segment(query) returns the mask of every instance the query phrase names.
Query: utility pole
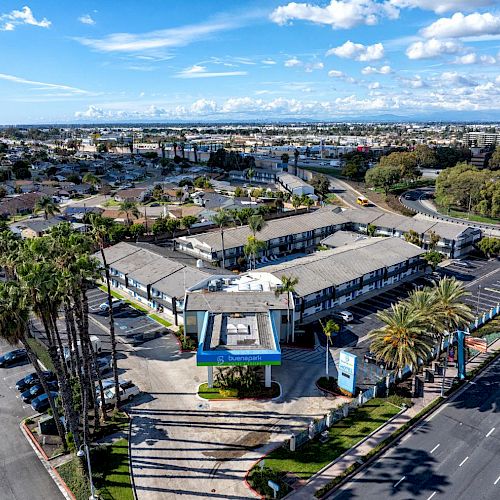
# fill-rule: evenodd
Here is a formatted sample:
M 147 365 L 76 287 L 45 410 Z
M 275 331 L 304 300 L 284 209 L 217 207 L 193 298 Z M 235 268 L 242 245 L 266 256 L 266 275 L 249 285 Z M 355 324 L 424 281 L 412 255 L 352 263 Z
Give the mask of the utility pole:
M 478 287 L 477 300 L 476 312 L 476 316 L 479 316 L 479 310 L 480 300 L 481 286 L 479 283 Z

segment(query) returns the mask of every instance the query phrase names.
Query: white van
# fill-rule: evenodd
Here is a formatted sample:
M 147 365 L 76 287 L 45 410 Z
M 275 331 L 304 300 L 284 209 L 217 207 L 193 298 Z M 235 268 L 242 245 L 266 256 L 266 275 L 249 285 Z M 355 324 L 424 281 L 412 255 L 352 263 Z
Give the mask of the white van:
M 339 315 L 342 319 L 344 321 L 347 323 L 351 322 L 354 320 L 354 316 L 353 315 L 350 311 L 346 310 L 342 311 L 341 311 L 338 313 Z

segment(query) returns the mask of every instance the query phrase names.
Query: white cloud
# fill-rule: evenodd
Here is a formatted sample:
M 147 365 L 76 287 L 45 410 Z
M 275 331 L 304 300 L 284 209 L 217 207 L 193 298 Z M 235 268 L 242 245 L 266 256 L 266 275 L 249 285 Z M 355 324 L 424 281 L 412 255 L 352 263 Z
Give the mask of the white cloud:
M 450 11 L 457 11 L 462 10 L 467 11 L 474 10 L 478 8 L 494 4 L 496 0 L 389 0 L 392 5 L 401 8 L 417 8 L 434 11 L 435 13 L 440 14 Z
M 10 82 L 27 85 L 33 86 L 38 88 L 42 90 L 50 91 L 61 90 L 66 91 L 72 94 L 91 94 L 88 91 L 74 87 L 60 84 L 56 84 L 37 81 L 27 79 L 8 74 L 0 73 L 0 80 L 10 81 Z
M 317 62 L 313 62 L 307 63 L 304 65 L 305 71 L 309 73 L 314 71 L 315 70 L 320 70 L 324 68 L 324 64 L 322 62 L 316 61 Z
M 203 99 L 199 99 L 193 103 L 190 107 L 191 112 L 195 114 L 208 114 L 216 112 L 217 108 L 217 103 L 213 100 Z
M 262 64 L 269 65 L 273 65 L 277 64 L 275 60 L 271 59 L 265 59 L 261 61 Z
M 376 74 L 389 74 L 393 71 L 389 65 L 384 65 L 379 68 L 371 66 L 366 66 L 366 67 L 362 69 L 361 73 L 365 75 Z
M 0 14 L 0 31 L 13 31 L 16 27 L 16 26 L 25 24 L 45 28 L 49 28 L 51 25 L 51 21 L 44 17 L 40 20 L 37 20 L 28 6 L 24 6 L 21 10 L 12 10 L 11 12 L 4 14 Z
M 422 30 L 423 37 L 432 38 L 458 38 L 472 36 L 497 35 L 500 34 L 500 15 L 494 15 L 490 13 L 474 13 L 466 16 L 459 12 L 454 14 L 451 18 L 442 18 L 438 20 Z
M 454 41 L 444 41 L 433 38 L 429 40 L 416 42 L 410 45 L 406 50 L 406 54 L 409 59 L 422 59 L 438 57 L 444 54 L 456 54 L 464 51 L 463 47 L 461 44 Z
M 403 80 L 404 83 L 414 89 L 418 89 L 422 88 L 427 87 L 427 85 L 420 75 L 416 75 L 412 78 Z
M 334 78 L 341 78 L 345 77 L 345 73 L 341 72 L 343 71 L 335 70 L 331 70 L 328 72 L 328 76 Z
M 302 65 L 302 61 L 301 61 L 295 57 L 294 57 L 285 61 L 284 64 L 285 67 L 295 67 L 300 66 Z
M 215 72 L 208 72 L 205 66 L 197 65 L 193 65 L 193 66 L 186 68 L 175 75 L 176 78 L 192 79 L 197 78 L 213 78 L 217 77 L 238 76 L 243 76 L 248 73 L 245 71 L 237 71 Z
M 470 64 L 484 64 L 489 65 L 494 64 L 497 62 L 496 58 L 490 55 L 479 55 L 473 52 L 472 53 L 466 54 L 462 56 L 457 57 L 454 62 L 457 64 L 467 65 Z
M 388 2 L 384 2 L 380 3 L 374 0 L 330 0 L 329 4 L 322 6 L 304 3 L 291 2 L 285 5 L 277 7 L 270 15 L 271 20 L 276 23 L 282 25 L 295 20 L 307 21 L 319 24 L 329 25 L 334 29 L 349 29 L 359 25 L 376 25 L 380 18 L 385 18 L 394 19 L 398 18 L 399 10 Z
M 234 16 L 231 18 L 222 18 L 201 23 L 189 25 L 139 34 L 125 33 L 116 33 L 108 35 L 101 39 L 85 38 L 76 38 L 80 43 L 93 49 L 103 52 L 132 53 L 157 51 L 161 49 L 167 49 L 185 46 L 210 37 L 217 33 L 233 29 L 243 25 L 250 16 Z
M 368 85 L 368 88 L 371 90 L 380 89 L 381 87 L 381 86 L 380 82 L 373 82 Z
M 328 50 L 326 54 L 327 56 L 334 55 L 344 58 L 354 59 L 360 61 L 367 61 L 378 60 L 384 57 L 384 48 L 382 43 L 377 43 L 373 45 L 365 45 L 353 42 L 349 40 L 342 45 Z
M 444 72 L 436 78 L 437 82 L 449 85 L 457 86 L 474 87 L 479 84 L 475 81 L 470 79 L 468 75 L 464 76 L 456 72 Z
M 94 19 L 92 18 L 90 14 L 85 14 L 81 16 L 77 19 L 83 24 L 90 25 L 95 25 L 96 23 Z

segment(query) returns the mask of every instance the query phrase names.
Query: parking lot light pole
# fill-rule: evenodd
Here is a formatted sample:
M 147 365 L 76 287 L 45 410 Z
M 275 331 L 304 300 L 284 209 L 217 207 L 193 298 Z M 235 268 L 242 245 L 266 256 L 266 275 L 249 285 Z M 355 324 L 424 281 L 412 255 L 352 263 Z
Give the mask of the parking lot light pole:
M 81 458 L 85 457 L 86 459 L 88 470 L 90 484 L 91 494 L 88 500 L 98 500 L 98 498 L 95 494 L 95 490 L 92 477 L 92 473 L 89 452 L 89 446 L 85 443 L 80 446 L 80 447 L 77 453 L 77 457 Z
M 480 315 L 479 314 L 480 298 L 481 290 L 481 286 L 479 283 L 478 288 L 477 299 L 476 316 Z

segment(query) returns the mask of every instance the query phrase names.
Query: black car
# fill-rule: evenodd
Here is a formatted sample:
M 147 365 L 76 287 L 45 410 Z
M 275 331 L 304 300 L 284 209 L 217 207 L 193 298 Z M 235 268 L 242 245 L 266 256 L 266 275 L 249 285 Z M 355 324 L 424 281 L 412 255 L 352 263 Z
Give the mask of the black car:
M 18 349 L 8 352 L 0 357 L 0 367 L 6 367 L 11 366 L 15 364 L 27 361 L 28 358 L 26 349 Z
M 34 372 L 27 375 L 23 378 L 16 382 L 16 389 L 22 392 L 34 385 L 39 383 L 38 373 Z M 53 381 L 56 379 L 55 375 L 50 371 L 43 371 L 42 374 L 44 379 L 48 381 L 48 382 Z
M 31 405 L 33 409 L 33 410 L 42 413 L 48 410 L 50 406 L 50 405 L 47 394 L 45 393 L 33 399 Z M 54 399 L 58 397 L 59 396 L 58 392 L 52 392 L 51 390 L 51 394 Z
M 42 384 L 37 384 L 24 391 L 21 395 L 22 400 L 26 403 L 31 403 L 32 400 L 45 393 L 44 389 Z M 48 385 L 50 391 L 57 391 L 58 387 L 57 382 L 50 382 Z

